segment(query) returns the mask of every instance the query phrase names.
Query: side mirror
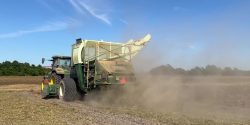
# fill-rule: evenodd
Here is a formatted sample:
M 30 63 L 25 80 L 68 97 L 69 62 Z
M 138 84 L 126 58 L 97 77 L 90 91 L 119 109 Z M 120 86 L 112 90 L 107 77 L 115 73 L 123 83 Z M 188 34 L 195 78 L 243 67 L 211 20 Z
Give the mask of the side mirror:
M 45 58 L 42 58 L 42 64 L 44 64 L 45 60 Z

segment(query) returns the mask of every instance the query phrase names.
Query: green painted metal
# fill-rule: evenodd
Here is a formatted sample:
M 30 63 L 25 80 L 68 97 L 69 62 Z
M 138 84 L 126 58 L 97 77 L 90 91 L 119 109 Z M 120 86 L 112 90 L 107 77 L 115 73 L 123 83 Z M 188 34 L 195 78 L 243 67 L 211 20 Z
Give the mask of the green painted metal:
M 52 93 L 53 95 L 57 94 L 58 86 L 59 85 L 52 84 L 54 85 L 49 85 L 49 92 L 50 96 Z
M 46 95 L 49 96 L 58 96 L 58 92 L 59 86 L 55 84 L 51 85 L 45 85 L 47 86 L 47 90 L 44 91 L 46 91 Z
M 64 75 L 69 76 L 70 75 L 70 71 L 68 69 L 64 69 Z
M 83 68 L 81 64 L 75 64 L 75 68 L 78 81 L 80 89 L 83 91 L 86 91 L 87 87 L 84 76 Z

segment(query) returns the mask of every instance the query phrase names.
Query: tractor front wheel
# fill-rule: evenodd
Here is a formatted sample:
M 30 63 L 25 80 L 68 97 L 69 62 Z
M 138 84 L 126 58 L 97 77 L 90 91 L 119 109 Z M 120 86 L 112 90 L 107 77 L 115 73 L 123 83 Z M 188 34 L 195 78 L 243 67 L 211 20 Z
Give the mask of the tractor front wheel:
M 76 99 L 77 95 L 77 90 L 76 85 L 74 80 L 68 77 L 63 78 L 61 81 L 60 81 L 58 93 L 59 97 L 59 99 L 66 101 L 74 101 Z

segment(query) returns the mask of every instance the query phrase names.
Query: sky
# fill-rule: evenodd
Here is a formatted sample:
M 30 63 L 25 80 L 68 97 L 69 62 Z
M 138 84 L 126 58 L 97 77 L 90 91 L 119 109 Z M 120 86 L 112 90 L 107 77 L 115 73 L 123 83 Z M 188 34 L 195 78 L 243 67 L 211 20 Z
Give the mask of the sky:
M 71 46 L 77 38 L 101 40 L 119 42 L 125 42 L 131 39 L 138 39 L 149 33 L 152 35 L 152 39 L 148 45 L 143 49 L 133 61 L 135 66 L 140 67 L 141 70 L 145 69 L 149 69 L 155 66 L 169 64 L 175 67 L 179 67 L 187 69 L 197 66 L 203 66 L 212 64 L 223 67 L 227 66 L 250 70 L 250 0 L 149 0 L 53 0 L 0 0 L 0 62 L 17 60 L 21 62 L 28 62 L 36 65 L 41 64 L 41 57 L 49 58 L 54 55 L 71 55 Z

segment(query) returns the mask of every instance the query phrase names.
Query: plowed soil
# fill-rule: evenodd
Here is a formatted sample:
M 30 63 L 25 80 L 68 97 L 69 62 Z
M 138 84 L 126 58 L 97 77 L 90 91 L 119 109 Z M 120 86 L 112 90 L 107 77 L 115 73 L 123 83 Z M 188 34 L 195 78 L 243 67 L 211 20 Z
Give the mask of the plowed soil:
M 45 100 L 40 98 L 40 85 L 41 77 L 0 77 L 0 124 L 8 125 L 11 124 L 25 125 L 34 124 L 53 124 L 86 125 L 90 124 L 103 125 L 109 125 L 113 124 L 120 125 L 145 125 L 160 124 L 177 125 L 181 124 L 185 125 L 202 124 L 208 125 L 225 124 L 250 124 L 250 82 L 248 77 L 194 77 L 190 78 L 186 77 L 167 78 L 154 78 L 155 86 L 161 86 L 159 87 L 149 86 L 148 84 L 134 85 L 133 88 L 127 86 L 126 90 L 118 93 L 105 94 L 105 90 L 100 96 L 100 93 L 89 93 L 84 100 L 77 100 L 73 102 L 67 102 L 54 98 L 50 98 Z M 151 78 L 141 80 L 142 83 L 149 82 Z M 165 83 L 163 85 L 159 83 Z

